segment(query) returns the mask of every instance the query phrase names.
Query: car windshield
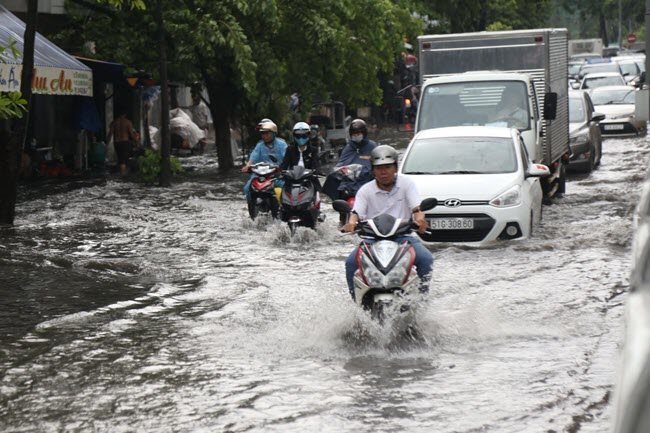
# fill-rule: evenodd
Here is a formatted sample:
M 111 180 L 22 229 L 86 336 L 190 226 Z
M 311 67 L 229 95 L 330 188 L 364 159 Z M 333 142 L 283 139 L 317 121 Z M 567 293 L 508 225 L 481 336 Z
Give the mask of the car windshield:
M 571 123 L 584 122 L 585 118 L 585 114 L 584 105 L 581 98 L 575 97 L 570 97 L 569 100 L 569 122 Z
M 581 89 L 591 89 L 599 87 L 607 86 L 626 85 L 625 80 L 619 75 L 614 76 L 594 77 L 585 77 L 582 84 Z
M 436 84 L 426 86 L 421 99 L 418 117 L 418 130 L 452 126 L 504 126 L 517 128 L 521 130 L 530 129 L 529 99 L 525 83 L 520 81 L 479 81 Z
M 639 68 L 640 71 L 643 72 L 646 70 L 645 65 L 645 59 L 640 59 L 642 60 L 635 60 L 636 63 Z
M 628 104 L 635 104 L 635 89 L 631 88 L 629 89 L 606 89 L 594 90 L 591 94 L 592 101 L 594 105 Z
M 582 66 L 579 73 L 581 77 L 589 73 L 612 72 L 620 72 L 620 69 L 618 65 L 614 63 L 601 63 L 599 64 L 587 64 Z
M 631 76 L 635 76 L 639 74 L 636 63 L 632 61 L 633 62 L 619 63 L 619 65 L 623 74 L 627 74 Z
M 402 171 L 406 174 L 490 174 L 515 172 L 517 168 L 517 161 L 512 138 L 488 137 L 445 137 L 443 138 L 434 138 L 420 139 L 414 142 L 403 164 Z

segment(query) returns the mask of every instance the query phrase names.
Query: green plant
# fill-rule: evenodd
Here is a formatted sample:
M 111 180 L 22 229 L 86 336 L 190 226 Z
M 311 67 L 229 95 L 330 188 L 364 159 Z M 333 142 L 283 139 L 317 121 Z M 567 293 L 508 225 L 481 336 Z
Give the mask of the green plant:
M 138 157 L 138 170 L 141 178 L 147 183 L 154 183 L 158 178 L 161 171 L 161 156 L 158 151 L 151 149 L 146 149 L 144 155 Z M 183 171 L 180 161 L 175 156 L 170 156 L 170 165 L 172 176 Z

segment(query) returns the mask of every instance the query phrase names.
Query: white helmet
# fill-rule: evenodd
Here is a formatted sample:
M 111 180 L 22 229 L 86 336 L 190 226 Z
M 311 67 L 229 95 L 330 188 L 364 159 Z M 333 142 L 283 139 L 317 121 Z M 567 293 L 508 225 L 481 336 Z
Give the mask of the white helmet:
M 309 125 L 305 122 L 297 122 L 293 127 L 292 131 L 294 135 L 296 134 L 300 135 L 305 134 L 305 135 L 309 134 L 310 130 L 310 129 Z
M 398 160 L 398 154 L 396 150 L 391 146 L 387 145 L 381 145 L 374 148 L 371 152 L 370 157 L 372 166 L 380 165 L 393 164 L 397 164 Z

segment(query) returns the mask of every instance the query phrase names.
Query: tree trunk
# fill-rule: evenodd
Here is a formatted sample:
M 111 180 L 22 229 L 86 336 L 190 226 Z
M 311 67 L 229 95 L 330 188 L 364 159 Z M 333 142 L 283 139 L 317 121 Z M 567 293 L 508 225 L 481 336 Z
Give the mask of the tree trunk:
M 607 31 L 607 27 L 606 22 L 605 15 L 601 12 L 599 16 L 600 30 L 600 36 L 602 40 L 605 47 L 609 47 L 609 41 Z
M 228 119 L 228 113 L 224 110 L 217 106 L 216 109 L 212 111 L 214 126 L 215 124 L 215 136 L 218 160 L 220 170 L 225 171 L 233 168 L 234 164 L 231 145 L 230 125 Z
M 161 113 L 162 117 L 161 122 L 161 170 L 159 180 L 160 186 L 167 187 L 171 185 L 170 145 L 169 122 L 169 94 L 167 74 L 166 42 L 162 12 L 161 0 L 158 0 L 157 9 L 157 18 L 159 29 L 160 80 L 161 82 Z
M 215 131 L 215 139 L 219 168 L 222 172 L 233 168 L 234 164 L 231 145 L 231 139 L 229 119 L 231 114 L 224 96 L 228 92 L 222 92 L 219 86 L 213 81 L 206 81 L 206 87 L 211 103 L 209 107 L 213 120 Z
M 19 143 L 17 134 L 12 134 L 9 129 L 3 128 L 0 132 L 0 225 L 5 224 L 10 225 L 14 223 L 17 188 L 18 166 L 18 155 Z
M 38 0 L 28 0 L 27 18 L 24 36 L 21 82 L 21 92 L 23 97 L 27 102 L 27 111 L 22 118 L 15 121 L 13 131 L 3 128 L 0 134 L 0 224 L 14 224 L 17 189 L 18 169 L 25 142 L 31 104 L 31 88 L 33 72 L 35 36 L 37 23 L 38 5 Z

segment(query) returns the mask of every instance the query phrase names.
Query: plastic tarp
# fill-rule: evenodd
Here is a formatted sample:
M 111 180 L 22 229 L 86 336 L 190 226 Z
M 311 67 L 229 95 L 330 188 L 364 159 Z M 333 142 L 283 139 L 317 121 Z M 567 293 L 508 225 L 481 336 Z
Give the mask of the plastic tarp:
M 32 83 L 32 90 L 34 94 L 92 96 L 93 86 L 91 69 L 61 49 L 38 33 L 35 38 L 34 57 L 34 73 Z M 16 59 L 10 50 L 6 50 L 0 57 L 0 91 L 19 91 L 22 69 L 22 56 L 24 41 L 25 24 L 0 4 L 0 44 L 5 47 L 14 41 L 16 49 L 22 54 Z

